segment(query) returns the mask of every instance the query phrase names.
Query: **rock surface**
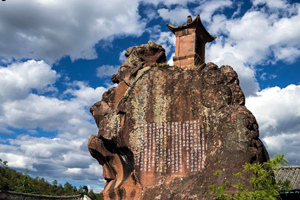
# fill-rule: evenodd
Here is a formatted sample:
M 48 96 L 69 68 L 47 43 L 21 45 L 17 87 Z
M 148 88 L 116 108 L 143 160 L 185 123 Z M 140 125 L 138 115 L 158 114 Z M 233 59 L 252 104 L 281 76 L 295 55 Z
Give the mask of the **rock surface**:
M 99 129 L 98 135 L 91 135 L 88 146 L 92 156 L 103 166 L 103 176 L 107 181 L 103 193 L 104 199 L 160 199 L 164 200 L 187 199 L 214 199 L 209 193 L 208 186 L 223 183 L 225 179 L 234 182 L 232 176 L 225 176 L 242 170 L 242 165 L 248 162 L 265 162 L 268 158 L 268 154 L 263 144 L 259 139 L 258 125 L 254 116 L 244 105 L 245 101 L 244 95 L 239 85 L 237 73 L 228 65 L 219 67 L 213 63 L 208 63 L 192 70 L 186 70 L 178 67 L 165 64 L 166 58 L 164 49 L 156 43 L 150 42 L 148 44 L 130 48 L 125 52 L 128 58 L 120 68 L 118 74 L 112 77 L 112 81 L 119 84 L 104 93 L 101 101 L 94 104 L 90 110 Z M 212 175 L 217 170 L 223 170 L 224 175 L 216 177 Z

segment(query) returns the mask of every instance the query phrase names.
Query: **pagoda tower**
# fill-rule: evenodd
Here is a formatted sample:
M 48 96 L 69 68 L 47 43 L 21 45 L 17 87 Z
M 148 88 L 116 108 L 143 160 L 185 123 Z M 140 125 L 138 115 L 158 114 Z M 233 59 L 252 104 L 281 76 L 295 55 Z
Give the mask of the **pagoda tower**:
M 205 63 L 205 44 L 208 42 L 212 42 L 216 37 L 210 35 L 201 22 L 199 13 L 193 21 L 191 17 L 192 16 L 188 16 L 187 23 L 180 26 L 176 26 L 171 24 L 167 24 L 168 28 L 175 34 L 176 38 L 175 52 L 175 56 L 173 57 L 174 65 L 180 67 L 187 68 L 191 68 L 194 66 L 199 66 Z

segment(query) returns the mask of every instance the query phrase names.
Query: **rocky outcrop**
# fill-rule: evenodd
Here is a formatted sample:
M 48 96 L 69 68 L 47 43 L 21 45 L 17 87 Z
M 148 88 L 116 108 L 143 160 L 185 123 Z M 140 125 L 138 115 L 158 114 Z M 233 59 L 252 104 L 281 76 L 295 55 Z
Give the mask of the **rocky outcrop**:
M 114 75 L 113 75 L 111 79 L 113 83 L 119 83 L 123 81 L 128 85 L 131 86 L 134 81 L 135 81 L 137 74 L 138 71 L 146 67 L 152 66 L 153 65 L 157 63 L 164 63 L 166 62 L 166 58 L 165 51 L 162 47 L 162 46 L 151 41 L 149 41 L 148 44 L 139 46 L 133 47 L 128 48 L 125 54 L 127 58 L 127 59 L 122 65 L 119 70 L 118 74 Z
M 258 125 L 252 113 L 244 106 L 245 102 L 244 95 L 239 85 L 237 73 L 228 65 L 219 67 L 213 63 L 208 63 L 190 70 L 165 64 L 166 59 L 164 49 L 156 43 L 150 42 L 148 44 L 130 48 L 125 52 L 128 58 L 120 68 L 118 74 L 112 77 L 112 81 L 119 84 L 104 93 L 101 101 L 94 104 L 90 110 L 98 127 L 98 135 L 91 135 L 88 146 L 92 156 L 97 159 L 103 167 L 103 177 L 107 180 L 103 193 L 105 199 L 197 199 L 212 199 L 209 193 L 208 185 L 221 183 L 225 180 L 234 181 L 232 177 L 225 175 L 242 170 L 242 165 L 248 162 L 265 162 L 269 157 L 263 144 L 259 139 Z M 217 170 L 223 170 L 224 175 L 216 177 L 211 176 Z

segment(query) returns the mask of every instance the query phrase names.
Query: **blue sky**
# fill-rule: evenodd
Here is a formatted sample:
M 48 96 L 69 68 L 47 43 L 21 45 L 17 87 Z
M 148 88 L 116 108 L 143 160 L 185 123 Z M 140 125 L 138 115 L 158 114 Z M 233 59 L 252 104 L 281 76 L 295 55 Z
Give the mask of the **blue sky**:
M 177 25 L 185 24 L 187 15 L 195 16 L 199 13 L 206 28 L 212 35 L 217 36 L 216 40 L 206 46 L 206 61 L 222 65 L 231 65 L 238 73 L 241 85 L 246 97 L 246 106 L 255 115 L 260 127 L 260 136 L 271 156 L 278 153 L 284 153 L 292 165 L 299 164 L 300 158 L 300 3 L 296 1 L 270 0 L 239 1 L 235 0 L 213 0 L 209 1 L 197 0 L 133 0 L 129 1 L 117 0 L 104 1 L 56 0 L 8 0 L 0 2 L 0 158 L 8 161 L 9 166 L 21 171 L 27 168 L 32 176 L 44 177 L 51 183 L 55 178 L 60 183 L 68 182 L 78 185 L 87 185 L 99 192 L 103 186 L 102 169 L 90 155 L 87 149 L 87 139 L 98 132 L 88 108 L 101 99 L 103 92 L 114 85 L 110 82 L 110 76 L 116 73 L 125 58 L 124 53 L 128 47 L 147 43 L 149 39 L 159 43 L 166 49 L 168 63 L 172 65 L 175 37 L 167 28 L 166 23 Z

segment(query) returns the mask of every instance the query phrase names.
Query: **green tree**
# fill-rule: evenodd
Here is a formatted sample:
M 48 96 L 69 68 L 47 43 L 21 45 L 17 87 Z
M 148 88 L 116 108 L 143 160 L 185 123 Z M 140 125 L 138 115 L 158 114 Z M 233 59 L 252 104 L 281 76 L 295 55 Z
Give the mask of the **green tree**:
M 58 183 L 57 180 L 54 180 L 52 183 L 53 186 L 57 186 Z
M 94 200 L 103 200 L 102 195 L 100 194 L 95 194 L 93 190 L 93 189 L 89 191 L 88 194 L 89 197 Z
M 6 176 L 7 169 L 8 167 L 7 163 L 9 162 L 5 161 L 2 161 L 4 160 L 0 159 L 0 189 L 3 190 L 9 190 L 9 185 L 8 180 Z
M 20 177 L 18 180 L 18 184 L 15 188 L 15 191 L 20 192 L 27 193 L 31 193 L 32 191 L 30 184 L 30 178 L 28 174 L 29 174 L 29 170 L 27 169 L 25 169 L 24 174 L 25 175 L 21 176 Z
M 70 183 L 66 182 L 64 185 L 64 193 L 67 195 L 73 195 L 74 193 L 73 187 Z
M 7 161 L 3 161 L 1 158 L 0 160 L 0 167 L 4 167 L 4 168 L 8 167 L 7 163 L 9 162 Z
M 64 194 L 64 189 L 60 183 L 59 186 L 58 185 L 56 193 L 59 197 L 60 196 Z
M 57 182 L 56 180 L 52 181 L 53 185 L 52 185 L 47 181 L 43 178 L 38 177 L 32 178 L 29 175 L 29 171 L 27 168 L 23 174 L 13 169 L 10 169 L 7 164 L 8 162 L 1 159 L 0 160 L 0 190 L 7 190 L 20 192 L 29 193 L 48 195 L 63 196 L 80 194 L 76 187 L 68 183 L 64 184 L 65 188 L 61 185 L 57 186 Z
M 277 183 L 275 182 L 273 169 L 275 170 L 282 165 L 287 163 L 287 160 L 283 157 L 285 156 L 280 154 L 271 159 L 267 162 L 261 164 L 255 163 L 252 164 L 248 163 L 243 166 L 243 171 L 232 175 L 242 180 L 235 184 L 230 183 L 229 181 L 225 181 L 223 185 L 219 186 L 214 185 L 208 186 L 212 194 L 215 195 L 217 200 L 276 200 L 280 195 L 279 191 L 287 191 L 291 188 L 289 182 Z M 216 176 L 222 173 L 219 169 L 214 175 Z M 247 183 L 245 184 L 242 177 L 247 177 Z M 247 189 L 246 185 L 249 185 L 251 189 Z M 234 190 L 234 193 L 230 192 L 230 190 Z

